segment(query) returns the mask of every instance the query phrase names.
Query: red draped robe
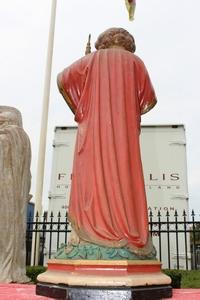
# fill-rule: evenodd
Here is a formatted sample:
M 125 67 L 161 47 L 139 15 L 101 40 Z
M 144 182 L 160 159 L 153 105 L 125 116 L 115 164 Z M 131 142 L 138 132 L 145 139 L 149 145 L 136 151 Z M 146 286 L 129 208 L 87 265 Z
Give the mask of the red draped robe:
M 132 250 L 145 247 L 148 242 L 148 223 L 147 208 L 140 152 L 139 140 L 141 115 L 151 109 L 156 104 L 156 97 L 147 71 L 144 64 L 139 57 L 125 50 L 115 48 L 96 51 L 75 62 L 58 75 L 58 84 L 60 91 L 75 115 L 75 119 L 78 123 L 78 129 L 73 168 L 71 193 L 69 211 L 69 217 L 75 230 L 81 239 L 90 242 L 109 247 L 120 247 L 127 246 Z

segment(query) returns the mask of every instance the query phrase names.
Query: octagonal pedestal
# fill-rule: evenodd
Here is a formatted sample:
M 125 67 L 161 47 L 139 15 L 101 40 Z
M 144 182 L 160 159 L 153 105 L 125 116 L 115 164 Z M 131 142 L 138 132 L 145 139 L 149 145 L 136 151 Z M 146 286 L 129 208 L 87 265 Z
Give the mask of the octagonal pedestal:
M 111 261 L 103 260 L 61 260 L 55 259 L 50 261 L 49 259 L 47 271 L 38 276 L 38 283 L 36 289 L 37 294 L 59 299 L 82 300 L 86 299 L 91 300 L 103 300 L 120 299 L 128 300 L 137 299 L 146 300 L 150 299 L 154 300 L 158 299 L 169 298 L 172 296 L 171 279 L 161 272 L 161 265 L 159 261 L 143 260 L 134 261 L 118 260 Z

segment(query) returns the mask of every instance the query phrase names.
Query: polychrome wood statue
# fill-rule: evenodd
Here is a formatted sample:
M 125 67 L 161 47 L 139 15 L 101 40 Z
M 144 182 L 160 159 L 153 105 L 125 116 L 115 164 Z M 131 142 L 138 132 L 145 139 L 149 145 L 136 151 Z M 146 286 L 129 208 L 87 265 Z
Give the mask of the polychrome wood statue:
M 152 244 L 149 234 L 147 208 L 139 141 L 141 115 L 153 108 L 156 103 L 156 96 L 146 68 L 142 60 L 134 54 L 135 50 L 135 42 L 133 36 L 123 28 L 111 28 L 102 33 L 95 44 L 96 50 L 75 62 L 58 75 L 58 87 L 65 100 L 75 115 L 75 119 L 78 124 L 78 129 L 73 168 L 71 193 L 69 211 L 69 218 L 77 238 L 71 241 L 68 246 L 58 252 L 57 258 L 88 259 L 155 259 L 155 249 Z

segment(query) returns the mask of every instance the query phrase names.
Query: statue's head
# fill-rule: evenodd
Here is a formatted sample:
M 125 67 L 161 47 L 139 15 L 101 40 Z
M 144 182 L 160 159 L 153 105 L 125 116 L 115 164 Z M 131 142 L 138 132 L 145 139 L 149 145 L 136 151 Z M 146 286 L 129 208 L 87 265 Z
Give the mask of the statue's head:
M 20 111 L 13 107 L 7 106 L 0 106 L 0 126 L 7 125 L 15 125 L 21 127 L 22 127 L 22 119 Z
M 100 34 L 95 44 L 95 47 L 97 50 L 110 48 L 115 47 L 121 47 L 128 51 L 132 52 L 134 53 L 136 48 L 135 43 L 134 37 L 126 30 L 122 28 L 110 28 Z

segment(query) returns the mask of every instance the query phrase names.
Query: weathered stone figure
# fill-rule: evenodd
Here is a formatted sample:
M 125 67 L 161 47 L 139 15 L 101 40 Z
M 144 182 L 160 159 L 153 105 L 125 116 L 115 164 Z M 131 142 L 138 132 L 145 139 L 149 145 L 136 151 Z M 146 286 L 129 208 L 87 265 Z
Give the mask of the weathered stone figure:
M 28 281 L 26 274 L 25 264 L 26 256 L 25 245 L 26 223 L 26 217 L 27 203 L 31 198 L 29 194 L 31 179 L 30 169 L 31 151 L 29 139 L 22 126 L 22 121 L 21 114 L 16 108 L 5 106 L 0 106 L 0 282 L 24 282 Z

